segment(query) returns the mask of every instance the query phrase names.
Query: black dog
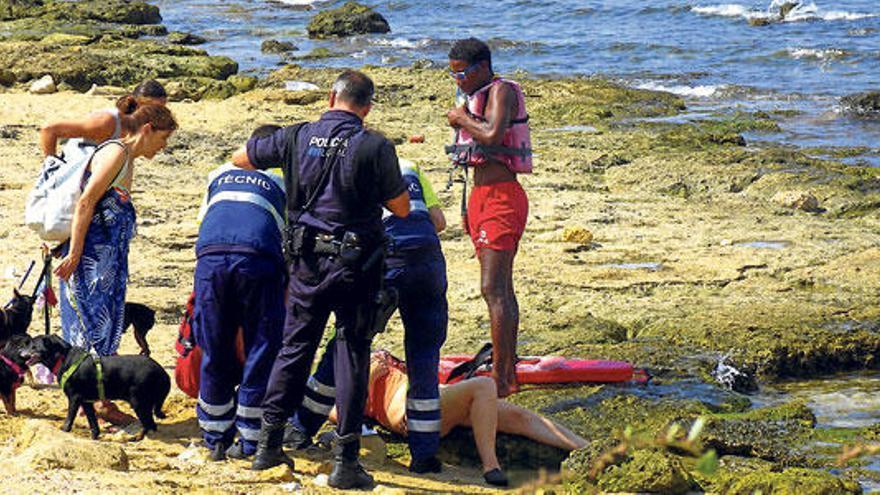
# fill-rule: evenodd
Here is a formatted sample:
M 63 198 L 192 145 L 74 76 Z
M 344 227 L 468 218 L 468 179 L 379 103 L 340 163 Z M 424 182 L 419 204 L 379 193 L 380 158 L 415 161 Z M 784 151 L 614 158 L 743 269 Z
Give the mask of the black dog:
M 150 350 L 146 339 L 146 335 L 155 323 L 155 311 L 145 305 L 138 303 L 130 303 L 126 302 L 124 309 L 124 324 L 123 328 L 126 329 L 131 325 L 133 326 L 135 339 L 141 350 L 140 354 L 144 356 L 150 356 Z
M 8 414 L 16 414 L 15 397 L 16 389 L 22 384 L 28 371 L 27 359 L 25 352 L 29 345 L 31 340 L 27 334 L 15 334 L 9 338 L 2 350 L 0 350 L 0 394 Z
M 14 298 L 7 305 L 6 309 L 0 309 L 0 347 L 13 335 L 17 335 L 26 334 L 28 328 L 32 319 L 33 306 L 35 298 L 20 294 L 18 290 L 14 290 Z
M 122 356 L 110 356 L 97 358 L 88 354 L 84 349 L 73 347 L 56 335 L 34 337 L 25 353 L 31 364 L 39 361 L 57 376 L 69 401 L 68 413 L 62 431 L 70 431 L 78 410 L 82 407 L 88 420 L 92 438 L 96 439 L 100 433 L 93 403 L 98 400 L 125 400 L 131 405 L 143 428 L 141 436 L 157 429 L 153 414 L 160 419 L 166 417 L 160 410 L 170 390 L 170 378 L 161 365 L 149 357 L 132 355 Z M 101 374 L 99 383 L 98 363 L 100 363 Z M 101 385 L 105 396 L 99 396 Z

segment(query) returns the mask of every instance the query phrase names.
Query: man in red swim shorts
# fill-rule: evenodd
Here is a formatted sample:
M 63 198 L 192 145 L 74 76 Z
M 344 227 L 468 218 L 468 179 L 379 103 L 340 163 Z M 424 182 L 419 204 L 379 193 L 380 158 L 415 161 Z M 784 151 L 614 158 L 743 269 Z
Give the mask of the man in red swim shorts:
M 492 68 L 490 50 L 485 43 L 473 37 L 455 42 L 449 53 L 450 72 L 459 90 L 468 96 L 466 105 L 451 109 L 447 115 L 449 125 L 455 130 L 456 142 L 446 149 L 456 162 L 474 168 L 474 184 L 463 223 L 474 244 L 481 267 L 481 291 L 489 309 L 493 347 L 493 373 L 499 396 L 504 397 L 516 391 L 515 365 L 519 312 L 513 284 L 513 261 L 528 217 L 528 199 L 517 179 L 517 173 L 531 173 L 531 147 L 527 115 L 521 87 L 513 81 L 495 77 Z

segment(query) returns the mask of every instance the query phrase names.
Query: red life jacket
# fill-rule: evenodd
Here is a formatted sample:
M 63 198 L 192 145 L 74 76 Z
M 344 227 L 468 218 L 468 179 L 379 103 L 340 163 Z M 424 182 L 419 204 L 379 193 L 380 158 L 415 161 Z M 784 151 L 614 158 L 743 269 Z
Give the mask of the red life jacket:
M 527 174 L 532 173 L 532 153 L 530 136 L 529 119 L 525 106 L 524 96 L 521 87 L 518 83 L 499 77 L 467 97 L 466 110 L 471 117 L 479 121 L 485 122 L 485 113 L 491 89 L 498 84 L 506 84 L 513 89 L 517 99 L 517 113 L 511 119 L 500 146 L 483 145 L 476 142 L 471 134 L 461 128 L 457 133 L 456 143 L 446 147 L 446 151 L 454 162 L 471 166 L 479 166 L 485 164 L 487 160 L 487 155 L 498 161 L 504 163 L 511 172 L 519 174 Z

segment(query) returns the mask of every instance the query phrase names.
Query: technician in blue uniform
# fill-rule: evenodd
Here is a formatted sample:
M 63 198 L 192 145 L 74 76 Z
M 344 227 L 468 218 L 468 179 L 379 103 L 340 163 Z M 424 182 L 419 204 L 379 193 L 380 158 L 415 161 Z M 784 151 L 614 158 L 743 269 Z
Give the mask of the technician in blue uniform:
M 399 297 L 398 307 L 405 331 L 404 339 L 409 386 L 407 392 L 406 411 L 408 439 L 412 460 L 409 471 L 420 473 L 441 471 L 441 462 L 436 458 L 440 436 L 440 408 L 438 382 L 438 366 L 440 350 L 446 338 L 448 318 L 446 266 L 437 233 L 445 228 L 445 217 L 431 185 L 415 164 L 406 160 L 400 160 L 401 173 L 407 184 L 410 197 L 410 214 L 404 218 L 396 217 L 386 210 L 384 217 L 385 229 L 392 242 L 386 262 L 385 285 L 397 290 Z M 307 446 L 329 415 L 335 400 L 335 384 L 333 372 L 334 341 L 331 339 L 314 374 L 309 378 L 304 399 L 285 436 L 285 444 L 291 447 L 300 448 Z
M 282 161 L 288 195 L 288 213 L 285 246 L 289 272 L 287 311 L 282 347 L 273 366 L 266 395 L 258 446 L 252 468 L 258 470 L 293 461 L 281 450 L 285 424 L 302 400 L 308 374 L 330 313 L 335 315 L 337 334 L 335 360 L 336 402 L 339 413 L 334 465 L 327 484 L 342 489 L 371 486 L 374 480 L 358 463 L 361 429 L 367 392 L 371 332 L 377 312 L 377 296 L 381 287 L 383 242 L 382 205 L 401 218 L 409 214 L 409 199 L 392 143 L 379 134 L 364 129 L 363 120 L 371 109 L 374 85 L 365 74 L 348 69 L 335 80 L 329 98 L 330 109 L 317 121 L 287 127 L 266 137 L 253 139 L 233 156 L 233 164 L 245 168 L 269 168 Z
M 193 332 L 202 354 L 197 415 L 204 440 L 214 460 L 223 460 L 227 455 L 240 458 L 254 453 L 259 432 L 263 400 L 270 370 L 280 347 L 284 318 L 284 262 L 281 250 L 285 200 L 284 184 L 279 176 L 261 171 L 245 170 L 228 163 L 209 174 L 209 186 L 199 217 L 201 223 L 196 248 L 197 259 L 194 279 L 195 303 L 193 318 Z M 230 364 L 236 362 L 236 340 L 239 327 L 242 331 L 246 359 L 242 370 Z M 277 126 L 262 126 L 252 136 L 268 135 L 281 128 Z M 241 440 L 231 448 L 237 430 Z M 240 382 L 236 400 L 235 387 Z

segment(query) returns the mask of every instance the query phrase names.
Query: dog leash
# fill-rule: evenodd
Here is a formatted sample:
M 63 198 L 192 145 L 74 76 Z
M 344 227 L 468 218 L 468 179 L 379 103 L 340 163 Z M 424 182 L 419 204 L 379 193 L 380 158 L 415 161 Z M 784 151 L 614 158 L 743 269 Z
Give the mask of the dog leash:
M 84 352 L 74 363 L 74 364 L 65 371 L 59 381 L 59 385 L 62 391 L 70 377 L 76 372 L 84 361 L 91 355 L 87 352 Z M 103 376 L 103 369 L 100 357 L 96 356 L 92 356 L 96 367 L 97 380 L 98 400 L 103 401 L 105 400 L 105 392 Z

